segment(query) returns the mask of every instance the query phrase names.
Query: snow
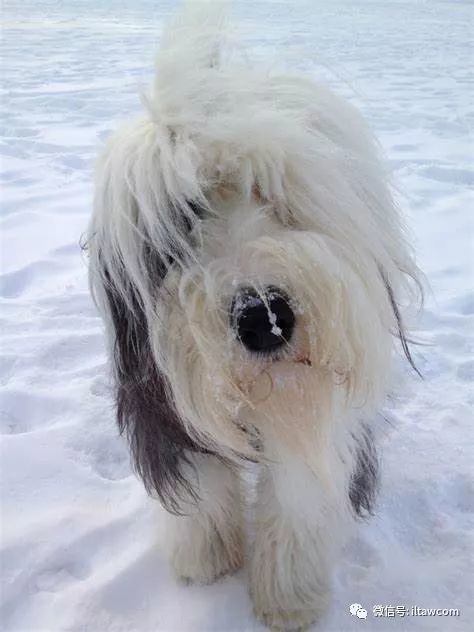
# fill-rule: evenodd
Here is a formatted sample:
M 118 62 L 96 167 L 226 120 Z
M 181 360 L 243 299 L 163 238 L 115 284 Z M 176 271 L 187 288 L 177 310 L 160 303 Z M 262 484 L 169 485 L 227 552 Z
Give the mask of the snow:
M 275 324 L 273 324 L 271 331 L 272 334 L 276 336 L 280 336 L 282 335 L 282 331 L 280 327 L 279 327 Z M 273 318 L 274 319 L 270 321 L 272 322 L 274 322 L 276 321 L 276 317 L 272 312 L 271 314 L 271 318 Z
M 150 78 L 151 60 L 162 23 L 173 2 L 90 0 L 27 0 L 21 3 L 5 0 L 2 9 L 2 236 L 1 305 L 2 343 L 1 388 L 2 584 L 0 620 L 4 631 L 196 631 L 264 630 L 253 619 L 244 570 L 209 587 L 176 585 L 170 573 L 162 540 L 163 514 L 130 472 L 127 449 L 116 433 L 106 368 L 102 326 L 88 295 L 85 260 L 78 245 L 90 214 L 93 160 L 99 144 L 118 123 L 139 111 L 138 91 Z M 256 56 L 284 48 L 295 67 L 310 68 L 317 59 L 337 89 L 361 107 L 380 139 L 393 168 L 416 240 L 420 263 L 432 285 L 418 335 L 429 344 L 416 353 L 425 381 L 410 377 L 390 409 L 384 446 L 382 490 L 377 515 L 353 537 L 337 572 L 332 607 L 319 629 L 342 632 L 354 630 L 469 630 L 472 625 L 472 514 L 474 507 L 472 464 L 473 293 L 472 156 L 473 80 L 471 39 L 474 15 L 469 1 L 309 0 L 305 2 L 239 2 L 236 9 Z M 460 608 L 461 617 L 373 617 L 373 605 Z M 348 613 L 353 602 L 369 611 L 364 621 Z

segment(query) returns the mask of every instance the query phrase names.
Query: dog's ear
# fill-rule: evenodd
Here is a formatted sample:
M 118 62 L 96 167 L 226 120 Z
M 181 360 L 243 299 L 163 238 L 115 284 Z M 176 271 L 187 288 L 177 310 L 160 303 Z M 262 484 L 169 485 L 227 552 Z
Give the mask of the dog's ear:
M 154 359 L 149 336 L 150 322 L 159 327 L 154 311 L 160 290 L 170 265 L 171 256 L 183 250 L 186 240 L 184 221 L 173 216 L 177 211 L 169 202 L 169 197 L 159 175 L 159 150 L 157 146 L 156 131 L 150 122 L 139 121 L 116 135 L 110 140 L 98 165 L 94 210 L 87 240 L 91 290 L 106 323 L 114 371 L 117 418 L 120 431 L 126 435 L 129 441 L 135 467 L 149 493 L 158 496 L 167 509 L 177 512 L 181 501 L 194 499 L 195 495 L 189 481 L 190 465 L 189 454 L 200 449 L 189 437 L 176 411 L 167 379 L 161 374 Z
M 116 394 L 117 419 L 120 432 L 127 435 L 136 471 L 143 481 L 148 493 L 158 496 L 165 507 L 170 511 L 179 512 L 180 500 L 195 500 L 195 493 L 185 473 L 189 471 L 189 454 L 199 449 L 187 434 L 175 409 L 166 379 L 159 371 L 153 359 L 146 320 L 142 309 L 137 304 L 132 312 L 110 283 L 105 289 L 109 319 L 113 328 L 112 335 L 114 339 L 113 350 L 114 373 Z

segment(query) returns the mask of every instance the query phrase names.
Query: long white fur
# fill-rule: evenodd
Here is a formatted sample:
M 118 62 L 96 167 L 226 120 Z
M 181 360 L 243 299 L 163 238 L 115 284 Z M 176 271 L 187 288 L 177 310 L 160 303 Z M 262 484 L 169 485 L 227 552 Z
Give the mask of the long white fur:
M 198 581 L 202 583 L 211 583 L 223 574 L 234 572 L 241 566 L 243 559 L 243 520 L 241 494 L 239 479 L 235 472 L 214 457 L 198 455 L 191 458 L 190 474 L 199 496 L 199 501 L 183 507 L 187 514 L 182 516 L 168 515 L 168 541 L 171 553 L 171 564 L 176 577 L 182 581 Z
M 147 115 L 121 129 L 109 141 L 99 164 L 90 242 L 92 287 L 107 319 L 108 311 L 103 286 L 110 281 L 127 304 L 134 289 L 146 314 L 156 364 L 171 384 L 176 407 L 189 433 L 232 460 L 242 454 L 265 461 L 256 510 L 257 532 L 250 582 L 257 615 L 275 628 L 288 629 L 312 622 L 327 602 L 332 561 L 341 545 L 350 516 L 348 489 L 355 465 L 355 444 L 361 425 L 372 419 L 386 392 L 396 323 L 387 291 L 388 282 L 398 302 L 411 299 L 409 279 L 418 275 L 374 140 L 354 108 L 310 77 L 255 68 L 227 45 L 223 16 L 215 8 L 204 18 L 183 20 L 165 34 L 157 60 L 155 83 L 146 100 Z M 229 328 L 229 309 L 233 296 L 241 285 L 263 288 L 273 284 L 288 292 L 297 313 L 297 330 L 280 363 L 256 358 L 244 350 Z M 239 501 L 228 482 L 212 487 L 212 475 L 219 476 L 216 464 L 201 466 L 206 498 L 199 506 L 200 520 L 185 519 L 177 533 L 182 535 L 173 555 L 178 574 L 208 579 L 237 564 L 238 555 L 210 566 L 202 556 L 212 543 L 205 540 L 218 522 L 241 514 L 228 506 Z M 181 265 L 173 265 L 157 295 L 145 263 L 147 246 L 163 254 L 179 247 L 184 254 Z M 176 208 L 193 222 L 193 246 L 176 230 Z M 257 453 L 242 428 L 258 430 L 265 446 L 263 454 Z M 188 202 L 198 200 L 205 208 L 205 218 L 196 222 Z M 104 261 L 112 279 L 100 277 Z

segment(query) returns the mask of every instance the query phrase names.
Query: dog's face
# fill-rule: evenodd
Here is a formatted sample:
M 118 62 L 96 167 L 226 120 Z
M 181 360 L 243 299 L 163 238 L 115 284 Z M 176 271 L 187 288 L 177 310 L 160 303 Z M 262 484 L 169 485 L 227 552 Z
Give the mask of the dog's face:
M 269 441 L 276 436 L 302 452 L 316 433 L 320 443 L 357 411 L 360 416 L 370 413 L 383 392 L 389 367 L 392 332 L 404 337 L 396 301 L 407 277 L 415 272 L 375 148 L 358 114 L 346 103 L 309 79 L 261 75 L 211 66 L 176 80 L 175 90 L 158 84 L 148 117 L 122 129 L 111 139 L 99 166 L 95 212 L 90 230 L 91 282 L 108 322 L 116 353 L 117 372 L 124 414 L 135 414 L 134 433 L 141 417 L 151 417 L 162 402 L 173 409 L 172 428 L 178 423 L 193 440 L 225 455 L 253 455 L 255 432 Z
M 389 319 L 386 290 L 375 262 L 324 234 L 311 222 L 295 218 L 290 211 L 263 198 L 254 188 L 247 198 L 234 189 L 210 193 L 207 207 L 199 206 L 198 217 L 188 236 L 193 255 L 184 265 L 173 261 L 164 276 L 156 304 L 157 319 L 150 330 L 155 354 L 173 389 L 180 414 L 185 418 L 194 418 L 193 424 L 235 448 L 236 429 L 251 422 L 262 433 L 266 424 L 289 436 L 285 441 L 299 439 L 298 428 L 334 412 L 335 398 L 347 399 L 347 405 L 362 405 L 379 390 L 387 365 Z

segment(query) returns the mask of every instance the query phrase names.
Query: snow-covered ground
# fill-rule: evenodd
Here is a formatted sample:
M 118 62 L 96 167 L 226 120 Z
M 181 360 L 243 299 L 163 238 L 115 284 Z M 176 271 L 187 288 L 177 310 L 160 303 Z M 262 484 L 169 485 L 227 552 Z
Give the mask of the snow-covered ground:
M 160 541 L 163 516 L 131 473 L 126 448 L 116 432 L 106 370 L 102 326 L 87 292 L 86 263 L 77 243 L 90 215 L 92 165 L 98 146 L 116 124 L 139 110 L 138 90 L 147 82 L 162 22 L 175 3 L 158 0 L 34 0 L 4 1 L 2 11 L 2 92 L 1 343 L 1 514 L 2 582 L 0 628 L 15 631 L 167 632 L 264 630 L 253 619 L 244 570 L 209 587 L 181 587 L 172 579 Z M 285 49 L 296 64 L 318 72 L 311 58 L 334 70 L 338 89 L 361 107 L 380 138 L 395 172 L 417 242 L 419 261 L 432 287 L 421 323 L 421 337 L 430 343 L 417 354 L 425 381 L 410 377 L 388 414 L 391 420 L 384 447 L 383 486 L 377 516 L 351 541 L 337 574 L 333 605 L 320 630 L 472 630 L 473 478 L 472 359 L 473 315 L 473 139 L 470 132 L 474 112 L 472 60 L 473 10 L 469 2 L 430 0 L 324 0 L 258 2 L 239 2 L 235 10 L 258 53 Z M 461 617 L 373 617 L 373 605 L 460 608 Z M 366 620 L 350 617 L 348 606 L 357 601 L 370 611 Z

